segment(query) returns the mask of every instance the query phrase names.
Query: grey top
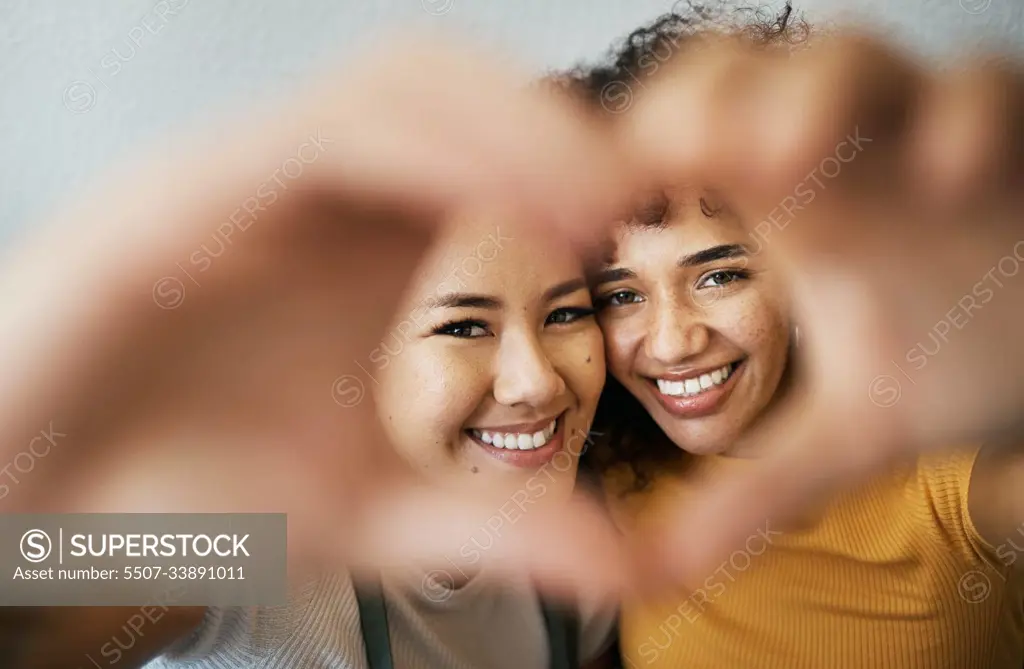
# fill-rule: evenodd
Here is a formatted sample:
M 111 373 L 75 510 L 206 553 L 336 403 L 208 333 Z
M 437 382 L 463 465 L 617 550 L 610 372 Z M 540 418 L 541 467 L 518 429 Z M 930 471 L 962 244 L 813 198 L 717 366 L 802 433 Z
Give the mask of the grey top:
M 395 669 L 534 669 L 548 666 L 548 642 L 539 596 L 526 580 L 498 584 L 475 579 L 456 591 L 426 578 L 389 578 L 382 581 Z M 307 581 L 293 589 L 288 607 L 209 608 L 201 626 L 191 635 L 145 666 L 149 669 L 234 669 L 238 668 L 283 669 L 367 669 L 356 598 L 351 579 L 344 573 Z M 580 662 L 594 659 L 610 644 L 616 613 L 591 604 L 580 609 Z

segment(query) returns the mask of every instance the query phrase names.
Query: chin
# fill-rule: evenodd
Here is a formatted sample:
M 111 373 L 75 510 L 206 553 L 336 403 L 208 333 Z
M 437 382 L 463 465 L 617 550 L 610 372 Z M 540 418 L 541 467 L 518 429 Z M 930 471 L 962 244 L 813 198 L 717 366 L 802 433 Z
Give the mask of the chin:
M 718 455 L 726 453 L 734 446 L 739 439 L 741 433 L 730 427 L 725 427 L 720 424 L 726 422 L 735 423 L 731 421 L 723 420 L 723 416 L 717 416 L 713 419 L 697 419 L 690 421 L 685 425 L 680 425 L 680 421 L 675 418 L 669 418 L 669 424 L 661 423 L 662 429 L 675 445 L 688 453 L 695 455 Z
M 714 443 L 710 444 L 706 443 L 696 443 L 690 442 L 683 450 L 692 455 L 699 456 L 723 455 L 728 451 L 729 447 L 725 444 Z
M 681 437 L 671 436 L 672 441 L 684 451 L 689 454 L 698 456 L 719 455 L 727 452 L 731 444 L 729 442 L 711 441 L 705 439 L 690 437 Z

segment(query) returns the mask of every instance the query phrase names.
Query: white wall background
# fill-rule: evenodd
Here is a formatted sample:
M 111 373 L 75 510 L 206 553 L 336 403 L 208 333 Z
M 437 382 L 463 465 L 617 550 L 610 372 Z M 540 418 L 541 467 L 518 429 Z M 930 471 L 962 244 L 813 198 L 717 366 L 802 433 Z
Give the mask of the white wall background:
M 156 0 L 0 0 L 0 157 L 0 240 L 27 228 L 86 184 L 98 169 L 164 129 L 192 121 L 211 109 L 237 106 L 280 93 L 305 72 L 346 56 L 358 44 L 387 28 L 419 23 L 465 32 L 484 43 L 498 46 L 538 68 L 565 66 L 600 55 L 614 39 L 672 7 L 673 0 L 257 0 L 162 0 L 175 14 L 165 13 L 166 23 L 155 15 Z M 813 22 L 827 18 L 850 17 L 875 26 L 927 55 L 945 55 L 972 49 L 982 40 L 992 40 L 1019 53 L 1024 52 L 1024 0 L 804 0 L 795 4 Z M 143 20 L 160 32 L 140 37 Z M 119 71 L 114 68 L 115 49 L 121 57 Z

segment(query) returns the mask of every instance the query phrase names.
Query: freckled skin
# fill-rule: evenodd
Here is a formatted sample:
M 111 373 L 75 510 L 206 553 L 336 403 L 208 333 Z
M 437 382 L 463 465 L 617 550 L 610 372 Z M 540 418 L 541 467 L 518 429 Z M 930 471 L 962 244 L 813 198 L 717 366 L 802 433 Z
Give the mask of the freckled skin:
M 709 219 L 701 211 L 698 197 L 691 193 L 675 194 L 665 227 L 622 226 L 618 231 L 613 266 L 631 268 L 639 277 L 602 284 L 594 294 L 599 301 L 620 291 L 636 295 L 641 301 L 605 306 L 599 319 L 605 335 L 608 371 L 634 395 L 676 445 L 693 454 L 738 454 L 732 449 L 739 436 L 755 422 L 775 398 L 786 372 L 791 336 L 790 304 L 779 278 L 769 267 L 763 254 L 717 260 L 697 267 L 679 267 L 678 258 L 718 245 L 744 244 L 756 252 L 757 245 L 735 220 L 723 212 Z M 716 412 L 708 416 L 685 418 L 669 413 L 658 400 L 650 379 L 668 372 L 715 367 L 745 358 L 746 362 L 733 390 Z M 748 272 L 750 278 L 734 278 L 723 285 L 710 278 L 716 271 Z
M 554 312 L 593 308 L 580 259 L 567 248 L 501 224 L 502 241 L 500 250 L 486 240 L 496 232 L 494 220 L 481 220 L 449 228 L 425 259 L 395 319 L 397 340 L 388 333 L 382 338 L 401 343 L 401 352 L 378 364 L 380 385 L 374 389 L 379 414 L 388 416 L 386 430 L 399 453 L 438 485 L 510 495 L 526 488 L 527 481 L 538 475 L 537 470 L 519 468 L 493 458 L 463 431 L 470 428 L 497 427 L 551 418 L 566 410 L 565 435 L 589 428 L 605 378 L 602 334 L 593 315 L 561 323 L 548 322 Z M 544 493 L 532 499 L 533 508 L 563 502 L 571 493 L 576 475 L 576 458 L 568 465 L 560 457 L 558 469 L 549 466 L 543 475 Z M 424 300 L 453 292 L 491 296 L 503 302 L 499 310 L 475 306 L 420 308 Z M 580 280 L 580 289 L 548 302 L 543 298 L 548 289 L 571 280 Z M 480 322 L 464 329 L 487 336 L 457 337 L 435 331 L 452 323 Z

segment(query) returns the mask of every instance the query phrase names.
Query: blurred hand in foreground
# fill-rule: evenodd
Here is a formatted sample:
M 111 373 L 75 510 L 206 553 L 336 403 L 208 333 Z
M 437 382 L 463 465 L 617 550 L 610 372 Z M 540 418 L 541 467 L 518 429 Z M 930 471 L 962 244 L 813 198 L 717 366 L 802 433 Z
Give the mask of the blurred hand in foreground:
M 470 49 L 398 39 L 361 60 L 356 70 L 313 87 L 275 113 L 245 119 L 206 137 L 157 146 L 138 164 L 114 174 L 106 184 L 11 256 L 0 282 L 0 463 L 9 463 L 32 444 L 40 428 L 60 433 L 48 456 L 10 485 L 1 505 L 4 511 L 288 511 L 291 556 L 317 563 L 395 564 L 452 555 L 506 500 L 466 499 L 421 484 L 388 446 L 369 397 L 340 376 L 377 347 L 422 254 L 448 214 L 480 204 L 565 235 L 585 230 L 628 198 L 629 184 L 615 145 L 564 97 L 531 85 L 528 77 L 494 64 Z M 563 583 L 602 584 L 614 589 L 626 571 L 608 524 L 583 501 L 571 512 L 538 514 L 508 530 L 488 557 Z

